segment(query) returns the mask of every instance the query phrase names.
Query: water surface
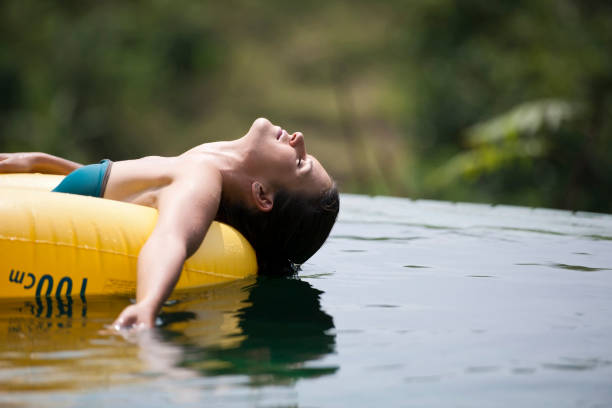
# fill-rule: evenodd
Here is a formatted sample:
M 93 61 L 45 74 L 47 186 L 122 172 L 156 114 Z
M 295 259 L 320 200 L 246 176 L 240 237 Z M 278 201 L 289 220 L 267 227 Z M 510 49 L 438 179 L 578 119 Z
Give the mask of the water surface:
M 124 337 L 103 332 L 129 300 L 125 299 L 47 299 L 7 302 L 0 304 L 0 406 L 73 407 L 123 406 L 146 407 L 256 406 L 261 407 L 295 406 L 534 407 L 612 407 L 612 216 L 551 210 L 343 195 L 340 219 L 325 247 L 305 265 L 297 278 L 251 279 L 187 295 L 165 307 L 160 328 L 143 334 Z

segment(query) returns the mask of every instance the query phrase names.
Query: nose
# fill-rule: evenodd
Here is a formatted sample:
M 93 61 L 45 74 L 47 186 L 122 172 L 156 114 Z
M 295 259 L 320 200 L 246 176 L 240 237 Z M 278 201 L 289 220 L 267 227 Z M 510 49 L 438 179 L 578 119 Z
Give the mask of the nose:
M 266 131 L 264 130 L 273 125 L 272 124 L 267 118 L 259 117 L 261 118 L 258 118 L 253 122 L 252 127 L 254 129 L 259 129 L 262 131 Z
M 305 142 L 303 134 L 300 132 L 295 132 L 291 137 L 290 141 L 289 142 L 292 147 L 298 152 L 298 156 L 301 158 L 306 158 L 306 153 Z

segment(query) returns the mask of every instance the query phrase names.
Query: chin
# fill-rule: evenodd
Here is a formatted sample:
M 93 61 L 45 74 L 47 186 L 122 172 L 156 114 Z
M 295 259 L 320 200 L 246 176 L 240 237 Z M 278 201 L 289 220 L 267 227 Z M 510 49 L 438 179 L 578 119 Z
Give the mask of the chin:
M 272 124 L 268 119 L 264 118 L 257 118 L 253 123 L 251 127 L 247 133 L 247 137 L 257 144 L 267 141 L 268 139 L 272 140 L 276 140 L 279 127 Z

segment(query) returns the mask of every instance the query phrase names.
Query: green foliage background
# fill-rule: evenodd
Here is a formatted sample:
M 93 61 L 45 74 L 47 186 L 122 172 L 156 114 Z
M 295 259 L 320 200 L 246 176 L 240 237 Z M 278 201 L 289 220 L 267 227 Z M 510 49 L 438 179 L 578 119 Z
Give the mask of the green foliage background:
M 534 0 L 309 1 L 297 2 L 276 1 L 62 1 L 8 0 L 0 3 L 0 151 L 46 151 L 88 163 L 106 157 L 117 160 L 151 154 L 174 155 L 202 142 L 235 138 L 243 134 L 257 116 L 265 116 L 289 130 L 303 130 L 309 147 L 339 181 L 343 191 L 612 212 L 612 1 Z

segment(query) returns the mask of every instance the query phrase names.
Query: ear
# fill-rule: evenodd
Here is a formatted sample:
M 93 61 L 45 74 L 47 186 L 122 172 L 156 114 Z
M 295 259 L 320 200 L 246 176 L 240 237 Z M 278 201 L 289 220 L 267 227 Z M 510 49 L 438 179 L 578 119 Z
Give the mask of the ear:
M 272 192 L 261 183 L 254 180 L 251 185 L 251 194 L 254 202 L 256 206 L 260 211 L 267 212 L 271 210 L 273 206 L 273 196 Z

